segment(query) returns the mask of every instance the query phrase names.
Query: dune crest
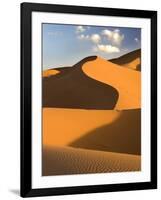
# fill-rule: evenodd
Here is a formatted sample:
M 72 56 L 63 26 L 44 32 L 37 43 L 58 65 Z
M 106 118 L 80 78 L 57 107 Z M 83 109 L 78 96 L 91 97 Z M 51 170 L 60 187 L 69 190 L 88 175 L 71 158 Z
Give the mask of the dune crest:
M 140 72 L 136 71 L 126 68 L 124 68 L 111 62 L 99 57 L 97 57 L 97 59 L 93 61 L 89 61 L 85 63 L 82 67 L 83 72 L 88 76 L 94 79 L 99 81 L 110 85 L 116 89 L 119 93 L 119 98 L 115 107 L 115 109 L 121 110 L 139 108 L 141 107 L 141 76 Z

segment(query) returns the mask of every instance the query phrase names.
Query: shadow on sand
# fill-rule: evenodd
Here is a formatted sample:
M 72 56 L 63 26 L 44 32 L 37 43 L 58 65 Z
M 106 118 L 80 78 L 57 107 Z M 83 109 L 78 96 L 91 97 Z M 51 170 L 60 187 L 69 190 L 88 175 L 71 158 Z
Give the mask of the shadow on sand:
M 122 56 L 118 58 L 116 58 L 109 60 L 110 62 L 120 65 L 124 65 L 134 60 L 135 60 L 135 59 L 140 57 L 141 59 L 141 49 L 136 49 L 138 50 L 133 51 Z M 138 64 L 136 67 L 137 72 L 138 71 L 141 71 L 141 64 Z
M 132 154 L 139 155 L 141 154 L 141 109 L 134 109 L 132 110 L 128 110 L 120 111 L 121 113 L 120 117 L 115 121 L 109 125 L 105 125 L 92 131 L 88 133 L 84 136 L 69 144 L 69 146 L 74 147 L 88 149 L 99 150 L 113 152 Z

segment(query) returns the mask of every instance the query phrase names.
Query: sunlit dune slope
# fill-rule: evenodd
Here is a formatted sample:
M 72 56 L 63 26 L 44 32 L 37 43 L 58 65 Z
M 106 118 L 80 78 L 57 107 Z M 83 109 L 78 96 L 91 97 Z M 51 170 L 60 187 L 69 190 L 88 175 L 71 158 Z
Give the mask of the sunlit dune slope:
M 97 173 L 116 172 L 137 171 L 141 170 L 141 163 L 140 156 L 131 155 L 108 152 L 80 149 L 65 147 L 54 147 L 50 148 L 44 146 L 43 149 L 43 153 L 42 174 L 44 176 L 52 175 L 79 174 Z
M 75 109 L 43 108 L 43 145 L 50 147 L 55 146 L 70 146 L 79 148 L 90 149 L 105 151 L 111 151 L 115 152 L 140 155 L 141 151 L 141 147 L 140 134 L 141 126 L 140 122 L 141 114 L 140 109 L 132 110 L 121 111 L 111 110 L 91 110 Z
M 66 67 L 52 68 L 51 69 L 43 70 L 43 75 L 42 73 L 43 78 L 46 78 L 52 76 L 52 78 L 55 78 L 53 79 L 58 78 L 63 76 L 74 69 L 71 68 L 73 67 L 67 67 L 69 66 Z
M 50 69 L 48 70 L 44 70 L 43 73 L 43 77 L 47 77 L 58 74 L 60 72 L 58 70 L 54 69 Z
M 121 110 L 139 108 L 141 107 L 141 73 L 137 71 L 126 68 L 124 68 L 118 65 L 99 57 L 98 56 L 95 60 L 89 61 L 83 64 L 82 69 L 84 73 L 88 76 L 93 79 L 109 85 L 113 87 L 118 91 L 119 95 L 119 96 L 115 109 Z
M 109 60 L 109 61 L 122 66 L 127 67 L 134 70 L 141 71 L 141 49 L 136 49 L 138 50 L 133 51 L 118 58 L 113 59 Z

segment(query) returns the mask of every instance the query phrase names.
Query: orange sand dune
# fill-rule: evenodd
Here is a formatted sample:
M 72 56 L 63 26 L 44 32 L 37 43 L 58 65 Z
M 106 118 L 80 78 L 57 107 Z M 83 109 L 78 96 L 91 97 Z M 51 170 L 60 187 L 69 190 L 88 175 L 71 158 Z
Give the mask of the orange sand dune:
M 124 68 L 118 65 L 112 63 L 102 58 L 98 57 L 95 60 L 84 63 L 82 67 L 83 72 L 88 76 L 103 83 L 109 84 L 110 85 L 116 89 L 119 93 L 119 98 L 115 107 L 115 109 L 121 110 L 139 108 L 141 107 L 141 73 L 127 68 Z
M 132 61 L 126 64 L 123 65 L 121 65 L 130 69 L 137 70 L 137 66 L 141 65 L 140 64 L 140 58 L 137 58 Z
M 111 62 L 122 66 L 127 67 L 134 70 L 141 71 L 141 49 L 136 49 L 138 50 L 133 51 L 122 56 L 121 57 L 109 60 Z
M 133 110 L 132 109 L 128 110 L 119 112 L 120 114 L 112 123 L 101 126 L 98 126 L 97 128 L 90 131 L 76 140 L 72 142 L 69 146 L 74 147 L 88 149 L 107 151 L 113 152 L 124 153 L 139 155 L 141 155 L 141 110 L 139 109 L 135 109 Z
M 43 126 L 43 167 L 43 175 L 53 175 L 74 174 L 91 173 L 112 172 L 137 171 L 141 169 L 141 108 L 141 81 L 140 72 L 132 69 L 139 66 L 139 57 L 134 56 L 134 54 L 130 54 L 131 56 L 116 59 L 117 65 L 111 62 L 95 56 L 86 58 L 76 64 L 72 67 L 68 67 L 48 70 L 43 72 L 43 116 L 42 120 Z M 128 67 L 123 67 L 123 65 Z
M 71 67 L 61 67 L 57 68 L 53 68 L 49 69 L 43 71 L 43 76 L 42 74 L 43 78 L 48 78 L 53 77 L 51 78 L 60 77 L 61 77 L 65 75 L 69 72 L 73 70 L 73 68 Z M 56 75 L 58 76 L 53 76 Z M 59 76 L 58 75 L 59 73 Z
M 83 59 L 72 67 L 67 67 L 58 69 L 62 71 L 58 74 L 53 76 L 43 78 L 43 86 L 42 90 L 43 102 L 43 107 L 69 108 L 82 109 L 96 109 L 100 110 L 109 109 L 114 109 L 118 99 L 119 94 L 117 90 L 113 87 L 107 83 L 104 83 L 91 78 L 84 73 L 83 74 L 82 68 L 83 64 L 89 61 L 93 61 L 98 57 L 92 56 Z
M 67 145 L 83 136 L 84 135 L 88 132 L 98 127 L 112 123 L 113 121 L 117 119 L 120 114 L 120 112 L 119 111 L 109 110 L 91 110 L 75 109 L 47 108 L 43 108 L 43 144 L 47 146 L 59 145 L 64 146 L 62 145 Z
M 50 69 L 48 70 L 44 70 L 43 73 L 43 77 L 47 77 L 58 74 L 59 73 L 60 73 L 58 70 L 54 69 Z
M 54 146 L 70 146 L 79 148 L 99 150 L 106 151 L 111 151 L 120 153 L 137 154 L 139 155 L 141 150 L 141 143 L 140 136 L 141 128 L 140 119 L 141 115 L 140 113 L 140 109 L 132 110 L 121 111 L 111 110 L 93 110 L 71 109 L 45 108 L 43 110 L 43 145 L 51 147 Z
M 140 58 L 137 58 L 127 64 L 122 65 L 126 67 L 127 67 L 134 70 L 137 70 L 137 66 L 141 65 L 140 64 Z
M 42 174 L 43 176 L 54 175 L 77 174 L 99 173 L 116 172 L 141 171 L 141 161 L 140 156 L 131 155 L 108 152 L 89 150 L 81 149 L 66 147 L 54 147 L 50 148 L 45 146 L 43 148 L 43 153 Z

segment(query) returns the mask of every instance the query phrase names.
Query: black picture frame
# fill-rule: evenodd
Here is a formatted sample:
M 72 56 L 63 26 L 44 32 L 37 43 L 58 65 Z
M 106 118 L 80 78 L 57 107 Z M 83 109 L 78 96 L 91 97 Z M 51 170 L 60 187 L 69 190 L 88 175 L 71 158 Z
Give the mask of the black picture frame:
M 21 6 L 21 197 L 28 197 L 40 196 L 55 195 L 76 194 L 91 193 L 108 192 L 119 191 L 140 190 L 147 189 L 157 189 L 157 11 L 132 10 L 126 9 L 104 8 L 93 7 L 58 5 L 47 4 L 27 3 L 22 3 Z M 32 155 L 31 143 L 32 137 L 32 133 L 31 129 L 32 125 L 31 121 L 32 111 L 31 95 L 32 83 L 32 72 L 31 67 L 32 53 L 31 20 L 33 11 L 42 12 L 71 13 L 79 14 L 113 16 L 131 17 L 140 18 L 146 18 L 150 19 L 151 23 L 151 182 L 128 183 L 116 184 L 100 185 L 96 185 L 88 186 L 89 185 L 81 186 L 68 187 L 50 188 L 44 188 L 32 189 L 32 167 L 31 169 L 32 161 L 31 159 Z

